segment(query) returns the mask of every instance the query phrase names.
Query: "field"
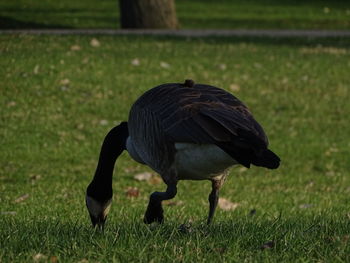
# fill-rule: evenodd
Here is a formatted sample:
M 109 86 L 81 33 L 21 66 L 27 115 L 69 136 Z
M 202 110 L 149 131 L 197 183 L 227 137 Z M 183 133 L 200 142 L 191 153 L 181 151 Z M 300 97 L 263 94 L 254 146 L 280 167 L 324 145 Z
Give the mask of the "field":
M 310 0 L 306 1 L 286 0 L 281 1 L 273 0 L 176 0 L 176 9 L 181 28 L 210 28 L 215 29 L 219 28 L 232 29 L 238 28 L 253 29 L 334 29 L 350 29 L 350 3 L 346 0 Z M 23 0 L 14 0 L 10 1 L 1 1 L 0 6 L 0 28 L 120 28 L 118 0 L 92 0 L 78 1 L 62 0 L 58 2 L 50 0 L 35 1 Z
M 274 262 L 350 262 L 350 180 L 349 176 L 350 134 L 349 114 L 350 54 L 350 39 L 327 40 L 222 38 L 176 38 L 68 36 L 64 37 L 46 36 L 0 35 L 0 102 L 2 106 L 0 128 L 1 145 L 0 160 L 0 262 Z M 205 225 L 208 208 L 207 199 L 210 189 L 210 182 L 181 181 L 177 198 L 165 205 L 165 224 L 148 226 L 141 223 L 150 192 L 164 190 L 164 185 L 156 175 L 149 181 L 136 181 L 133 176 L 150 170 L 132 161 L 126 152 L 122 155 L 115 168 L 113 204 L 104 233 L 92 230 L 84 202 L 85 190 L 94 172 L 101 143 L 109 129 L 128 117 L 128 110 L 137 97 L 150 88 L 165 82 L 182 82 L 187 78 L 221 87 L 233 93 L 247 104 L 257 119 L 264 127 L 270 139 L 270 148 L 280 155 L 283 164 L 275 171 L 254 167 L 248 170 L 241 167 L 233 168 L 221 194 L 230 206 L 218 209 L 212 226 Z

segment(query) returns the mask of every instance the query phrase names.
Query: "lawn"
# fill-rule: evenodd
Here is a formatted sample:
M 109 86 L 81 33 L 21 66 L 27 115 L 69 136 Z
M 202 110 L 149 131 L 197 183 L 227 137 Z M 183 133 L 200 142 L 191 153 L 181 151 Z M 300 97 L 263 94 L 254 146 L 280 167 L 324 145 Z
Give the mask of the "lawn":
M 310 0 L 306 1 L 286 0 L 281 1 L 273 0 L 176 0 L 176 9 L 181 28 L 218 28 L 233 29 L 237 28 L 252 29 L 350 29 L 350 3 L 346 0 Z M 105 0 L 101 1 L 95 0 L 76 1 L 64 0 L 59 1 L 45 0 L 40 1 L 21 0 L 1 1 L 0 6 L 0 28 L 120 28 L 118 0 Z
M 295 262 L 350 262 L 350 176 L 350 117 L 349 91 L 350 79 L 350 39 L 316 40 L 286 39 L 210 38 L 121 37 L 0 35 L 0 104 L 0 134 L 1 140 L 0 165 L 0 262 Z M 164 184 L 156 176 L 148 181 L 136 181 L 133 176 L 150 170 L 132 161 L 125 152 L 116 164 L 113 184 L 114 200 L 104 233 L 92 230 L 84 202 L 85 190 L 93 175 L 102 141 L 109 129 L 128 117 L 130 106 L 143 92 L 159 84 L 169 82 L 183 82 L 186 78 L 220 87 L 232 92 L 247 104 L 268 135 L 271 149 L 282 158 L 282 166 L 275 171 L 254 167 L 248 170 L 241 167 L 234 167 L 220 195 L 232 205 L 227 209 L 218 209 L 212 226 L 204 225 L 208 210 L 207 197 L 210 191 L 210 181 L 180 181 L 177 198 L 165 205 L 165 223 L 161 226 L 143 224 L 142 219 L 150 192 L 164 190 Z

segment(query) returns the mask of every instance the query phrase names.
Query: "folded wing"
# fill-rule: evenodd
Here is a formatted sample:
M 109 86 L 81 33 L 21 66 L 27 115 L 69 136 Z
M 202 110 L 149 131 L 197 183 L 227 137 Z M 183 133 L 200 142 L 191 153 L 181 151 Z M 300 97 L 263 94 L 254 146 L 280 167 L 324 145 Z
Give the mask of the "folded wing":
M 158 87 L 145 94 L 142 103 L 139 107 L 144 107 L 153 112 L 157 117 L 162 125 L 163 131 L 166 136 L 166 140 L 176 143 L 180 142 L 202 144 L 215 144 L 241 164 L 248 167 L 252 164 L 273 169 L 279 166 L 280 160 L 278 156 L 268 149 L 268 140 L 263 129 L 255 119 L 244 104 L 231 94 L 221 89 L 211 86 L 198 84 L 191 87 L 185 87 L 180 84 L 165 84 Z

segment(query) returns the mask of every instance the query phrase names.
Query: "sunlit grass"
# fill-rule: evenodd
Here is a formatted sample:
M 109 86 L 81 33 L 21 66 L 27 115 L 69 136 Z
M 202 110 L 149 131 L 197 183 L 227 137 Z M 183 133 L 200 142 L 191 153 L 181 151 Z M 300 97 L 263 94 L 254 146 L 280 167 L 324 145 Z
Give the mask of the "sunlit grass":
M 98 44 L 87 36 L 54 37 L 44 36 L 0 36 L 0 94 L 1 111 L 0 134 L 1 140 L 0 163 L 0 262 L 48 261 L 77 262 L 181 261 L 190 262 L 214 261 L 245 262 L 349 262 L 349 192 L 349 139 L 350 134 L 349 115 L 350 52 L 348 39 L 320 42 L 316 40 L 240 39 L 203 39 L 120 37 L 97 37 Z M 218 209 L 212 227 L 204 225 L 208 210 L 207 197 L 210 191 L 210 182 L 179 182 L 179 191 L 174 203 L 165 206 L 165 225 L 148 227 L 141 222 L 150 192 L 164 189 L 164 184 L 157 180 L 142 183 L 133 179 L 134 174 L 150 170 L 133 162 L 125 152 L 118 161 L 114 178 L 114 201 L 104 233 L 94 232 L 90 225 L 84 202 L 85 189 L 93 174 L 102 140 L 110 128 L 127 117 L 131 104 L 145 91 L 159 84 L 169 82 L 182 82 L 188 77 L 198 82 L 215 85 L 231 91 L 248 105 L 269 136 L 271 149 L 280 155 L 283 163 L 278 170 L 272 171 L 255 167 L 251 169 L 233 168 L 220 196 L 238 205 L 236 209 L 228 211 Z M 136 187 L 140 192 L 138 197 L 130 197 L 125 193 L 128 187 Z M 260 249 L 262 245 L 273 240 L 273 248 Z

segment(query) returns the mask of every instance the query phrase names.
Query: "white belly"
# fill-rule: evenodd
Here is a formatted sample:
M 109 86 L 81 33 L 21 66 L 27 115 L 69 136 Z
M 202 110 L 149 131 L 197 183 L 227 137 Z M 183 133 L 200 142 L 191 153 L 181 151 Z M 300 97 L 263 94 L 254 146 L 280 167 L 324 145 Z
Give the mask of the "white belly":
M 177 151 L 175 158 L 175 164 L 178 173 L 179 179 L 201 180 L 208 179 L 219 176 L 228 168 L 233 165 L 238 163 L 236 161 L 221 149 L 215 145 L 207 144 L 200 145 L 187 143 L 176 143 L 175 147 Z
M 220 176 L 224 173 L 226 169 L 233 165 L 237 164 L 237 162 L 220 148 L 215 145 L 209 144 L 201 144 L 203 145 L 187 143 L 175 143 L 176 152 L 175 159 L 175 167 L 180 180 L 188 179 L 191 180 L 202 180 L 209 179 Z M 147 164 L 152 167 L 152 163 L 148 163 L 144 160 L 147 160 L 141 151 L 137 150 L 133 142 L 129 136 L 126 143 L 127 150 L 132 158 L 136 161 L 143 164 Z

